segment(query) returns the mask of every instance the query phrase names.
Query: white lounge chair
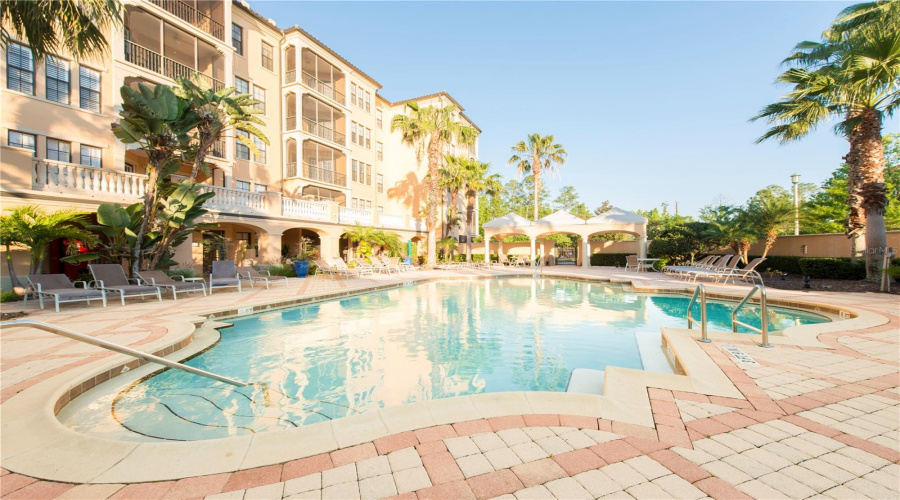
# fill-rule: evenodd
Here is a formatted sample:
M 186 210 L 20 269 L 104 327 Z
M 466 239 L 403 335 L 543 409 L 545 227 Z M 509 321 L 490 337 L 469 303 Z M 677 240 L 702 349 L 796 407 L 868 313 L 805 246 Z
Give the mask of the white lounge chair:
M 286 287 L 288 284 L 288 278 L 285 276 L 271 276 L 269 271 L 265 271 L 265 276 L 252 267 L 248 266 L 243 267 L 237 267 L 236 271 L 239 279 L 250 281 L 251 287 L 254 287 L 254 283 L 257 281 L 261 281 L 265 283 L 266 289 L 269 289 L 270 282 L 275 282 L 284 284 Z
M 138 277 L 146 283 L 155 286 L 170 290 L 173 295 L 173 300 L 177 300 L 177 292 L 185 293 L 198 292 L 202 291 L 203 295 L 206 296 L 206 286 L 202 281 L 194 282 L 185 282 L 183 276 L 177 276 L 177 281 L 160 269 L 155 271 L 142 271 L 137 273 Z

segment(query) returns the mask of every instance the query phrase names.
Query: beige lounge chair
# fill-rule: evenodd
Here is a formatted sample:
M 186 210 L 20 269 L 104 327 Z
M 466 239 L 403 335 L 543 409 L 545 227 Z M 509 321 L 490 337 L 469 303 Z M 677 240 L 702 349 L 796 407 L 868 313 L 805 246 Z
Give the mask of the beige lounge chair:
M 94 279 L 88 284 L 92 288 L 98 288 L 112 294 L 118 294 L 121 300 L 121 304 L 125 306 L 125 298 L 138 297 L 155 296 L 162 302 L 161 292 L 161 288 L 156 286 L 135 284 L 131 282 L 140 282 L 137 278 L 128 279 L 121 265 L 117 264 L 89 264 L 88 266 Z
M 237 288 L 239 293 L 242 291 L 241 282 L 236 270 L 234 261 L 213 261 L 212 268 L 209 280 L 209 292 L 211 296 L 215 288 Z
M 66 275 L 62 274 L 28 275 L 27 279 L 31 283 L 30 290 L 26 291 L 25 302 L 27 306 L 28 293 L 34 293 L 39 301 L 40 308 L 44 310 L 44 298 L 49 297 L 54 300 L 56 313 L 60 311 L 59 305 L 63 303 L 80 302 L 86 301 L 89 305 L 91 300 L 102 300 L 104 308 L 107 304 L 106 294 L 104 290 L 89 289 L 86 282 L 82 281 L 71 282 Z M 75 283 L 82 283 L 83 288 L 76 287 Z
M 270 276 L 269 271 L 265 271 L 265 276 L 252 267 L 249 266 L 237 267 L 238 279 L 249 280 L 252 288 L 257 280 L 265 283 L 266 289 L 269 289 L 270 282 L 283 283 L 286 287 L 288 284 L 288 278 L 285 276 Z
M 190 282 L 185 282 L 183 276 L 177 276 L 178 280 L 174 279 L 161 270 L 154 271 L 142 271 L 137 273 L 138 277 L 146 283 L 155 286 L 170 290 L 173 295 L 173 300 L 177 300 L 177 293 L 181 293 L 202 292 L 206 297 L 206 285 L 202 281 Z

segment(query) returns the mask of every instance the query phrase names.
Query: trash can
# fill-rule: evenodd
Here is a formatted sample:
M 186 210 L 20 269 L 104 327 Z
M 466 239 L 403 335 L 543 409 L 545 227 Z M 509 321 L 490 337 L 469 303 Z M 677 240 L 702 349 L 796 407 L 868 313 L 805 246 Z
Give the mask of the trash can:
M 295 272 L 298 278 L 305 278 L 308 274 L 309 266 L 309 262 L 305 261 L 296 261 L 293 263 Z

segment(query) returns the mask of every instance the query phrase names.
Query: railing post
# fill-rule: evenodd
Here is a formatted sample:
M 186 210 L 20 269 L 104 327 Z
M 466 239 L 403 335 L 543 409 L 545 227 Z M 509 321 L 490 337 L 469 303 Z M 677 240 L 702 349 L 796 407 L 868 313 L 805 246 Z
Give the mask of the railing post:
M 761 314 L 761 337 L 762 342 L 758 345 L 761 347 L 768 348 L 774 347 L 768 342 L 768 324 L 767 301 L 767 297 L 765 288 L 759 285 Z

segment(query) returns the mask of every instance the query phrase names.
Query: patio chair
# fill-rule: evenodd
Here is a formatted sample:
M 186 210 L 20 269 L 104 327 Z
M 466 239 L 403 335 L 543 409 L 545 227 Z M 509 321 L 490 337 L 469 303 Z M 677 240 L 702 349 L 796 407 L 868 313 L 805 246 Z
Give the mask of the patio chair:
M 261 273 L 252 267 L 247 266 L 245 267 L 238 267 L 237 270 L 238 278 L 241 279 L 249 280 L 252 288 L 254 286 L 254 282 L 261 281 L 265 283 L 266 289 L 269 289 L 270 282 L 274 282 L 283 283 L 286 287 L 288 284 L 288 278 L 285 276 L 271 276 L 268 270 L 265 275 Z
M 41 309 L 44 310 L 44 297 L 53 298 L 56 312 L 60 311 L 59 305 L 62 303 L 87 301 L 90 305 L 91 300 L 101 299 L 105 308 L 107 304 L 106 292 L 102 290 L 95 290 L 87 288 L 87 283 L 83 281 L 77 281 L 73 283 L 63 274 L 28 275 L 27 279 L 31 283 L 32 293 L 36 294 Z M 76 283 L 82 283 L 83 288 L 76 287 Z M 27 305 L 28 292 L 25 296 L 25 305 Z
M 354 274 L 358 277 L 360 277 L 365 274 L 374 274 L 374 269 L 371 268 L 371 266 L 362 267 L 358 265 L 353 268 L 349 267 L 343 259 L 338 257 L 332 260 L 332 266 L 341 272 L 347 275 Z
M 353 259 L 356 264 L 356 267 L 360 269 L 364 269 L 371 272 L 373 275 L 375 271 L 381 271 L 364 257 L 358 257 Z
M 626 261 L 625 270 L 628 271 L 630 270 L 637 271 L 639 270 L 639 264 L 637 255 L 626 255 Z
M 700 277 L 715 279 L 717 281 L 724 277 L 726 280 L 733 273 L 735 268 L 741 259 L 741 255 L 728 255 L 716 262 L 716 267 L 705 269 L 697 269 L 686 271 L 685 276 L 689 277 L 691 282 L 695 282 Z
M 163 271 L 157 270 L 155 271 L 142 271 L 137 273 L 138 277 L 146 283 L 155 286 L 170 290 L 173 295 L 173 300 L 177 300 L 177 292 L 183 293 L 202 292 L 206 297 L 206 285 L 201 281 L 185 282 L 183 276 L 176 276 L 177 280 L 167 274 Z
M 236 270 L 234 261 L 213 261 L 212 268 L 209 280 L 209 292 L 211 296 L 215 288 L 237 288 L 239 293 L 242 291 L 241 283 Z
M 389 272 L 394 272 L 399 273 L 405 270 L 400 267 L 400 257 L 389 257 L 381 256 L 381 260 Z
M 335 275 L 339 272 L 324 260 L 313 260 L 312 264 L 318 269 L 317 274 L 320 273 L 324 275 L 329 275 L 333 281 Z
M 89 283 L 89 287 L 101 289 L 112 294 L 118 294 L 124 307 L 126 297 L 138 297 L 155 296 L 162 302 L 161 292 L 161 288 L 156 286 L 136 284 L 131 282 L 141 282 L 138 278 L 128 279 L 121 265 L 117 264 L 88 264 L 89 268 L 94 280 Z
M 764 283 L 760 273 L 755 269 L 761 264 L 768 259 L 759 257 L 761 258 L 756 258 L 743 268 L 734 268 L 731 274 L 732 282 L 736 278 L 740 278 L 743 282 L 748 282 L 752 284 L 758 279 L 760 283 Z M 727 277 L 725 281 L 727 284 Z

